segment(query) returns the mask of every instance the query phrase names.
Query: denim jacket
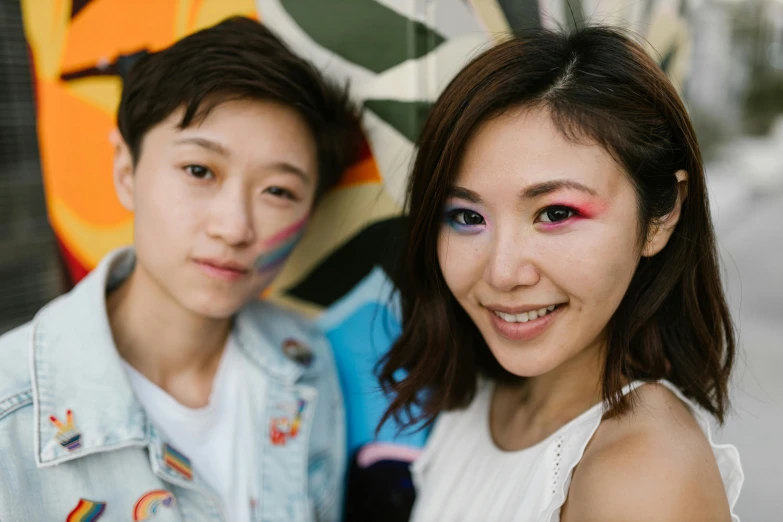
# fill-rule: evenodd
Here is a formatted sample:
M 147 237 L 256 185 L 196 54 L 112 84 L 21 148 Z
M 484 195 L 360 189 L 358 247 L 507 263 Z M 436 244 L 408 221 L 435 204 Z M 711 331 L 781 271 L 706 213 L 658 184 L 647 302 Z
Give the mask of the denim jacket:
M 0 337 L 0 522 L 35 521 L 132 521 L 154 516 L 154 522 L 183 521 L 226 521 L 220 498 L 191 467 L 187 457 L 168 443 L 162 433 L 153 426 L 132 391 L 113 340 L 106 312 L 106 287 L 128 275 L 135 261 L 132 249 L 113 252 L 71 292 L 46 305 L 31 322 Z M 253 302 L 238 312 L 233 333 L 250 369 L 267 382 L 266 397 L 250 397 L 258 439 L 247 457 L 254 460 L 261 497 L 252 507 L 254 521 L 336 521 L 340 517 L 345 463 L 344 405 L 330 348 L 324 336 L 295 315 L 264 302 Z M 299 405 L 295 422 L 282 422 L 292 415 L 286 405 Z

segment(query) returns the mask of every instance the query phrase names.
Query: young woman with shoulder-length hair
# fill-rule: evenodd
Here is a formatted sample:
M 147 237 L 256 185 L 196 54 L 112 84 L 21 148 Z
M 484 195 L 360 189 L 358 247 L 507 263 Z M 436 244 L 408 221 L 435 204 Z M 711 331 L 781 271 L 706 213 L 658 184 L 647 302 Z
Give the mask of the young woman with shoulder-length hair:
M 413 468 L 417 494 L 414 522 L 447 521 L 711 522 L 739 520 L 732 512 L 744 478 L 736 448 L 712 443 L 708 416 L 722 423 L 729 405 L 728 384 L 735 353 L 735 336 L 720 277 L 701 154 L 688 113 L 670 82 L 644 49 L 619 30 L 591 26 L 570 34 L 542 31 L 517 36 L 479 55 L 458 74 L 435 104 L 421 134 L 408 194 L 409 226 L 400 283 L 404 331 L 383 362 L 379 378 L 393 400 L 386 417 L 436 422 L 426 448 Z

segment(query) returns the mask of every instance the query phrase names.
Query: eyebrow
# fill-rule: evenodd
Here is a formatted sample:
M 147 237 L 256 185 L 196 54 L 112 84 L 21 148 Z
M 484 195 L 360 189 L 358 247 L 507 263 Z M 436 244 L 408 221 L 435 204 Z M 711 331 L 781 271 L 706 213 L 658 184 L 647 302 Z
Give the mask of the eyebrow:
M 597 192 L 593 189 L 585 185 L 571 180 L 563 179 L 544 182 L 527 187 L 521 192 L 522 199 L 532 199 L 558 191 L 565 189 L 577 190 L 588 194 L 592 196 L 598 196 Z
M 544 182 L 526 187 L 520 194 L 521 199 L 532 199 L 555 192 L 566 189 L 577 190 L 588 194 L 597 197 L 598 193 L 593 189 L 580 183 L 571 180 L 564 179 Z M 448 197 L 452 197 L 462 199 L 477 204 L 481 204 L 482 200 L 478 193 L 462 187 L 456 186 L 449 190 Z
M 217 142 L 204 138 L 192 137 L 183 138 L 175 142 L 177 144 L 184 144 L 195 145 L 212 151 L 226 157 L 231 155 L 230 151 Z M 270 164 L 266 167 L 283 173 L 292 174 L 301 178 L 305 183 L 309 183 L 313 178 L 301 169 L 290 163 L 282 161 Z
M 279 171 L 285 173 L 294 175 L 301 178 L 308 185 L 312 180 L 312 176 L 308 175 L 306 172 L 292 164 L 287 162 L 277 162 L 268 166 L 268 168 Z
M 448 195 L 450 197 L 466 200 L 475 204 L 482 204 L 482 199 L 477 193 L 459 186 L 455 186 L 450 188 Z
M 205 138 L 193 137 L 188 137 L 176 141 L 175 144 L 186 144 L 195 145 L 210 150 L 226 157 L 230 156 L 230 152 L 219 143 Z

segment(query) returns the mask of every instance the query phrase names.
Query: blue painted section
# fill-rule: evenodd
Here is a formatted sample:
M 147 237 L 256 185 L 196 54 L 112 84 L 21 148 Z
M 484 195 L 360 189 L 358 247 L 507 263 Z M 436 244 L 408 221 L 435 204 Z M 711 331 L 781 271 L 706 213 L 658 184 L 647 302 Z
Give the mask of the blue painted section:
M 343 298 L 327 310 L 318 322 L 331 342 L 345 398 L 346 408 L 348 453 L 349 459 L 360 446 L 372 441 L 385 442 L 423 448 L 428 432 L 424 430 L 416 432 L 409 430 L 399 434 L 399 426 L 392 421 L 384 425 L 376 440 L 375 433 L 376 427 L 389 403 L 388 399 L 382 392 L 376 378 L 376 367 L 380 359 L 389 349 L 401 330 L 397 301 L 392 295 L 390 282 L 382 270 L 376 269 Z

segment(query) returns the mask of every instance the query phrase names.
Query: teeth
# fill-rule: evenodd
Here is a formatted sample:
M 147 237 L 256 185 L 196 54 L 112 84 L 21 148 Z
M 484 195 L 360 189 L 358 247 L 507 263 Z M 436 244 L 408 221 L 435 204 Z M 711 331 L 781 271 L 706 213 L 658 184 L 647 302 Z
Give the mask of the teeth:
M 556 305 L 549 305 L 551 306 L 514 315 L 496 311 L 495 314 L 506 322 L 513 323 L 524 323 L 542 317 L 555 309 Z

